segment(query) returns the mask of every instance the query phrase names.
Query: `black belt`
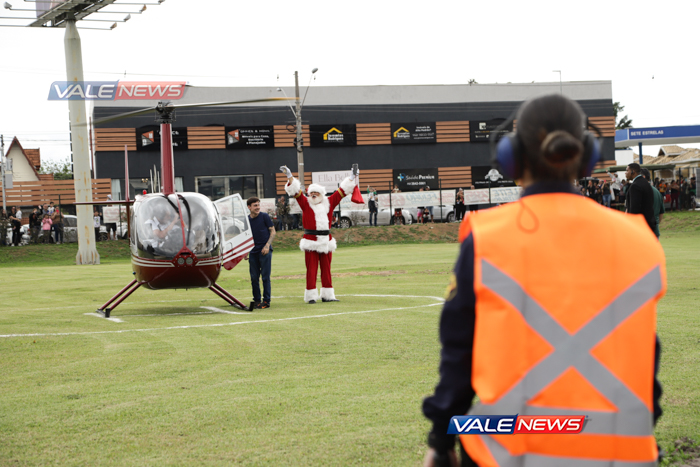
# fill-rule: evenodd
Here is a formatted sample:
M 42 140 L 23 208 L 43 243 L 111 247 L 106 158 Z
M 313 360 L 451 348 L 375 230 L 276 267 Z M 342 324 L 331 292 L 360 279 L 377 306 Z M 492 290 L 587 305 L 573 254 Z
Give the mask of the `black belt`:
M 304 233 L 306 235 L 312 235 L 319 236 L 326 235 L 330 235 L 330 230 L 306 230 L 305 228 Z

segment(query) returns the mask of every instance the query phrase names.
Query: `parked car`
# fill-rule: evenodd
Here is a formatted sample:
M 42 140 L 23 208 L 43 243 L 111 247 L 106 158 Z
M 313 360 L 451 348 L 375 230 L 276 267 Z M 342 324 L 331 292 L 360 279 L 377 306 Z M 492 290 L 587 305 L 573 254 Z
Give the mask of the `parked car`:
M 64 243 L 74 243 L 78 241 L 77 232 L 77 216 L 73 215 L 64 215 L 64 228 L 63 239 Z M 117 223 L 117 234 L 120 239 L 128 239 L 128 230 L 126 222 L 121 224 Z M 101 225 L 100 228 L 98 241 L 104 241 L 109 240 L 109 234 L 105 225 Z
M 356 225 L 360 225 L 369 226 L 369 209 L 362 209 L 360 210 L 343 210 L 340 212 L 341 216 L 339 220 L 340 228 L 347 228 Z M 395 218 L 391 209 L 387 207 L 385 208 L 379 208 L 377 215 L 377 225 L 391 225 L 395 224 Z M 408 209 L 402 209 L 402 215 L 399 219 L 401 224 L 409 225 L 414 221 Z

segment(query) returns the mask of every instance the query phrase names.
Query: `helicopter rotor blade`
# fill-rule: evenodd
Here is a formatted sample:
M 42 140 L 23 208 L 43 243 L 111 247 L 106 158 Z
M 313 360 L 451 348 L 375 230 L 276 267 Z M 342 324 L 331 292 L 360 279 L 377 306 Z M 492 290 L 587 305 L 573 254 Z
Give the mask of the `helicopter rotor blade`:
M 140 110 L 123 113 L 119 114 L 94 120 L 92 125 L 98 125 L 118 120 L 125 118 L 147 114 L 155 111 L 155 107 L 145 108 Z
M 272 98 L 265 98 L 248 100 L 236 101 L 216 102 L 206 103 L 184 104 L 171 104 L 168 106 L 175 109 L 195 107 L 219 106 L 226 105 L 231 105 L 251 103 L 262 102 L 284 101 L 288 100 L 292 100 L 292 98 L 276 97 Z
M 272 98 L 267 98 L 232 101 L 213 102 L 207 103 L 181 104 L 174 104 L 171 102 L 166 103 L 162 106 L 175 110 L 185 108 L 218 106 L 243 104 L 265 102 L 269 102 L 293 100 L 293 98 L 279 97 L 274 97 Z M 95 120 L 93 125 L 98 125 L 130 117 L 143 115 L 157 110 L 157 106 L 119 114 Z

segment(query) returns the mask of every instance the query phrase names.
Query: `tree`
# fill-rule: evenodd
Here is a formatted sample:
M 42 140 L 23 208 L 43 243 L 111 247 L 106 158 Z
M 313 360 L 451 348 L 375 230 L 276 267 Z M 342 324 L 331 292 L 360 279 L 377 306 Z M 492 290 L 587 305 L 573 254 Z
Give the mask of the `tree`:
M 65 159 L 63 160 L 49 160 L 42 163 L 39 173 L 44 174 L 53 174 L 55 180 L 69 180 L 73 179 L 72 165 L 69 159 Z
M 614 113 L 616 124 L 616 130 L 632 128 L 632 120 L 628 118 L 628 115 L 625 115 L 618 120 L 618 114 L 622 113 L 625 107 L 619 102 L 614 102 L 613 105 Z

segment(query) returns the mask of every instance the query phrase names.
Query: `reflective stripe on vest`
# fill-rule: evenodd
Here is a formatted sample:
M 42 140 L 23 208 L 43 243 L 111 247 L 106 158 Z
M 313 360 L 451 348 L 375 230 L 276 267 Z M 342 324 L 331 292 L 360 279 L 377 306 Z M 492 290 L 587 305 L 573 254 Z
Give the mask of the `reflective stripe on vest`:
M 475 387 L 489 390 L 485 403 L 475 404 L 469 413 L 475 415 L 500 414 L 541 415 L 587 415 L 588 419 L 581 435 L 462 435 L 461 440 L 470 456 L 481 466 L 513 467 L 538 466 L 608 467 L 613 466 L 653 466 L 657 455 L 652 423 L 651 394 L 644 393 L 644 400 L 613 372 L 594 356 L 594 349 L 625 322 L 635 318 L 647 323 L 653 313 L 648 312 L 649 304 L 660 297 L 665 288 L 663 267 L 657 250 L 647 254 L 646 271 L 637 269 L 636 279 L 578 327 L 564 327 L 522 284 L 528 284 L 541 294 L 546 281 L 529 278 L 546 276 L 547 270 L 532 266 L 532 271 L 522 264 L 511 268 L 510 275 L 494 263 L 506 264 L 508 252 L 500 253 L 495 247 L 506 238 L 516 245 L 509 253 L 514 254 L 538 237 L 517 237 L 532 235 L 532 230 L 521 234 L 506 219 L 519 208 L 512 207 L 497 217 L 496 213 L 475 217 L 473 226 L 466 227 L 475 234 L 475 271 L 479 271 L 477 293 L 477 326 L 475 334 L 474 377 L 479 373 L 477 358 L 487 358 L 480 364 L 491 363 L 484 351 L 493 351 L 495 347 L 482 344 L 492 338 L 514 339 L 520 342 L 522 355 L 511 355 L 514 367 L 523 368 L 523 375 L 511 385 L 502 386 L 513 378 L 501 381 L 493 372 L 482 373 Z M 556 407 L 550 396 L 541 396 L 551 385 L 574 371 L 613 408 L 595 409 L 575 408 L 578 402 L 585 408 L 585 401 L 576 400 L 567 408 Z M 508 310 L 514 310 L 541 347 L 552 351 L 531 350 L 527 335 L 506 324 L 502 330 L 479 327 L 480 313 L 494 313 L 487 323 L 516 319 Z M 526 208 L 537 221 L 538 228 L 567 228 L 567 219 L 558 219 L 556 211 L 548 212 L 544 203 L 540 200 L 529 202 Z M 576 197 L 565 200 L 578 216 L 601 216 L 601 226 L 612 220 L 597 211 L 592 202 Z M 643 233 L 634 240 L 645 243 L 646 225 L 633 219 L 630 235 L 634 236 L 637 228 Z M 641 326 L 638 335 L 643 340 L 654 338 L 649 326 Z M 555 208 L 562 195 L 547 195 Z M 478 225 L 488 227 L 480 237 Z M 564 252 L 559 252 L 563 262 L 569 260 Z M 479 242 L 487 243 L 489 248 L 478 248 Z M 501 363 L 505 360 L 501 356 L 492 360 Z M 642 345 L 645 350 L 653 343 L 649 342 Z M 552 283 L 565 284 L 553 278 Z M 643 364 L 638 370 L 647 372 Z M 549 299 L 550 308 L 556 302 Z M 497 262 L 488 256 L 495 255 Z M 479 251 L 489 252 L 482 256 Z

